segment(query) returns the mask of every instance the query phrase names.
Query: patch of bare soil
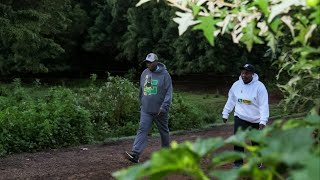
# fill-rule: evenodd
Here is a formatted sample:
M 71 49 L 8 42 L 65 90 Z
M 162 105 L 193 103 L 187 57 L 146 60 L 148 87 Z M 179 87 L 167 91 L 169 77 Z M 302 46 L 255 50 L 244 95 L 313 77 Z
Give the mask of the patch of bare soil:
M 130 151 L 134 139 L 124 140 L 102 145 L 84 145 L 76 147 L 51 150 L 45 152 L 27 153 L 11 155 L 0 158 L 0 180 L 17 179 L 66 179 L 70 180 L 87 179 L 115 179 L 110 175 L 114 172 L 123 168 L 129 167 L 132 163 L 125 159 L 123 156 L 124 151 Z M 215 137 L 220 136 L 225 138 L 231 136 L 233 129 L 232 125 L 223 125 L 196 132 L 188 132 L 172 135 L 170 139 L 180 142 L 188 140 L 192 141 L 198 138 Z M 150 137 L 148 144 L 144 152 L 140 157 L 140 161 L 143 162 L 147 160 L 152 152 L 158 150 L 160 147 L 160 141 L 159 137 Z M 166 178 L 178 180 L 183 179 L 191 179 L 190 177 L 179 175 L 173 175 Z M 203 166 L 207 166 L 210 161 L 203 161 Z M 232 164 L 225 166 L 225 168 L 230 168 Z M 227 149 L 231 149 L 233 147 L 226 147 Z M 221 149 L 222 152 L 225 149 Z

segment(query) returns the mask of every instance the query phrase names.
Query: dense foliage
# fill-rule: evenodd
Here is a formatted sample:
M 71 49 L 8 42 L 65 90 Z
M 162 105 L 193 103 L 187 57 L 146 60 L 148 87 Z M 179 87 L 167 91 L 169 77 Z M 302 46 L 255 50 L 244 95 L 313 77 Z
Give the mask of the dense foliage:
M 130 167 L 130 168 L 116 172 L 113 175 L 118 179 L 140 179 L 144 177 L 151 179 L 161 179 L 170 174 L 176 174 L 181 173 L 189 176 L 195 179 L 208 180 L 213 178 L 233 180 L 248 177 L 259 180 L 270 179 L 287 179 L 288 175 L 292 179 L 320 179 L 319 172 L 318 174 L 320 155 L 319 134 L 317 130 L 320 124 L 319 115 L 313 114 L 303 120 L 299 119 L 287 121 L 282 124 L 278 122 L 266 128 L 262 131 L 255 130 L 249 131 L 242 131 L 224 140 L 220 137 L 205 139 L 198 139 L 194 142 L 187 141 L 180 144 L 173 142 L 170 149 L 163 149 L 153 153 L 150 159 L 142 164 Z M 232 162 L 240 157 L 247 160 L 246 164 L 238 169 L 226 169 L 221 166 Z M 228 150 L 219 153 L 219 149 L 232 145 L 243 145 L 248 153 L 241 153 Z M 259 147 L 248 144 L 248 140 L 253 140 L 260 143 Z M 210 161 L 208 167 L 203 167 L 201 162 L 205 160 Z M 263 162 L 265 168 L 261 169 L 256 165 Z
M 320 69 L 320 61 L 319 26 L 320 2 L 316 0 L 312 2 L 303 0 L 271 0 L 267 1 L 263 0 L 244 1 L 236 0 L 223 1 L 215 0 L 184 1 L 166 0 L 170 5 L 179 8 L 174 19 L 179 25 L 179 35 L 183 34 L 190 26 L 195 30 L 201 30 L 212 46 L 219 35 L 226 33 L 231 35 L 234 43 L 244 43 L 250 52 L 255 44 L 265 44 L 270 47 L 269 53 L 274 60 L 280 58 L 273 63 L 279 65 L 279 74 L 286 72 L 291 78 L 287 84 L 278 86 L 286 93 L 286 101 L 289 107 L 294 109 L 308 111 L 309 115 L 305 118 L 285 121 L 279 121 L 261 131 L 255 130 L 240 132 L 224 140 L 220 137 L 179 144 L 173 142 L 170 149 L 163 149 L 152 154 L 151 159 L 142 164 L 112 174 L 119 179 L 138 179 L 144 177 L 148 177 L 152 179 L 160 179 L 172 173 L 184 173 L 196 179 L 201 179 L 205 180 L 215 177 L 219 179 L 236 179 L 244 177 L 249 177 L 255 179 L 319 179 L 319 165 L 320 157 L 319 132 L 320 118 L 319 113 L 320 99 L 319 95 Z M 230 144 L 243 146 L 249 153 L 242 153 L 225 151 L 221 153 L 215 153 L 219 148 Z M 221 170 L 220 166 L 232 162 L 240 157 L 246 159 L 246 164 L 237 169 Z M 208 158 L 212 161 L 209 167 L 201 167 L 202 158 Z M 256 147 L 246 143 L 249 139 L 260 143 Z M 265 168 L 258 170 L 257 163 L 264 162 Z M 141 0 L 137 5 L 141 5 L 151 0 Z
M 280 70 L 277 78 L 288 75 L 292 78 L 284 85 L 279 83 L 279 87 L 284 93 L 286 97 L 286 102 L 293 111 L 301 110 L 299 111 L 309 110 L 315 105 L 320 105 L 320 77 L 319 73 L 320 69 L 320 31 L 318 26 L 320 26 L 320 6 L 318 1 L 312 6 L 308 6 L 305 0 L 285 0 L 281 1 L 273 0 L 266 1 L 264 0 L 242 1 L 235 0 L 225 1 L 209 1 L 205 0 L 201 1 L 182 1 L 168 0 L 167 3 L 182 10 L 176 12 L 177 17 L 173 19 L 179 26 L 179 34 L 182 35 L 190 26 L 194 30 L 201 30 L 211 45 L 215 45 L 215 41 L 221 36 L 225 34 L 230 34 L 234 43 L 243 44 L 247 47 L 248 51 L 253 50 L 253 45 L 264 44 L 270 48 L 265 55 L 270 57 Z M 138 3 L 140 5 L 148 1 L 142 0 Z
M 271 64 L 270 57 L 263 57 L 267 46 L 262 46 L 254 49 L 249 53 L 244 46 L 239 47 L 231 43 L 231 36 L 226 35 L 215 41 L 216 48 L 212 49 L 200 32 L 188 32 L 183 36 L 179 36 L 176 23 L 171 20 L 175 15 L 175 10 L 167 6 L 163 0 L 159 3 L 153 2 L 146 4 L 139 9 L 134 6 L 139 0 L 94 0 L 90 1 L 60 0 L 54 2 L 46 0 L 39 1 L 33 0 L 11 0 L 0 2 L 0 74 L 9 76 L 22 77 L 22 74 L 50 73 L 61 71 L 66 73 L 72 71 L 74 76 L 87 75 L 91 73 L 104 73 L 108 71 L 123 71 L 133 68 L 138 73 L 141 69 L 141 62 L 147 53 L 152 52 L 158 53 L 161 60 L 165 63 L 172 74 L 182 75 L 188 73 L 226 73 L 232 75 L 237 72 L 237 67 L 247 61 L 256 63 L 262 75 L 269 73 L 275 74 L 274 70 L 269 68 Z
M 1 46 L 0 53 L 0 69 L 1 74 L 22 73 L 32 72 L 34 73 L 51 71 L 57 69 L 64 70 L 66 61 L 59 61 L 63 57 L 75 46 L 76 37 L 81 33 L 81 25 L 86 23 L 86 19 L 85 12 L 76 4 L 75 4 L 70 0 L 60 0 L 52 2 L 47 0 L 39 1 L 35 0 L 31 1 L 17 1 L 10 0 L 0 2 L 0 22 L 1 26 L 0 35 L 0 42 Z M 72 39 L 67 36 L 73 37 Z
M 16 79 L 12 84 L 1 84 L 0 93 L 0 155 L 21 152 L 31 152 L 51 148 L 67 147 L 73 145 L 84 144 L 103 141 L 109 138 L 115 138 L 135 135 L 139 124 L 139 114 L 138 91 L 136 85 L 124 78 L 109 76 L 107 81 L 97 82 L 97 76 L 93 74 L 90 82 L 79 87 L 53 86 L 48 87 L 39 81 L 35 81 L 33 87 L 23 86 L 20 79 Z M 215 122 L 214 118 L 207 119 L 208 116 L 213 117 L 212 112 L 207 112 L 197 109 L 194 104 L 188 102 L 178 93 L 174 93 L 174 99 L 170 113 L 170 120 L 169 126 L 172 131 L 199 128 L 204 125 Z M 157 133 L 156 129 L 150 133 Z

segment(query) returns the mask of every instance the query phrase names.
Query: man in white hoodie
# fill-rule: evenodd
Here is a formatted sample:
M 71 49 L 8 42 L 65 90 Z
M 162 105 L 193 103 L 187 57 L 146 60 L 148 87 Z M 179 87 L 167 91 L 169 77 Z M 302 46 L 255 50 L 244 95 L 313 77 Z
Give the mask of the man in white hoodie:
M 241 73 L 239 80 L 234 83 L 229 91 L 228 95 L 228 99 L 225 105 L 222 113 L 223 117 L 223 122 L 226 123 L 228 119 L 229 114 L 235 107 L 234 116 L 234 135 L 240 127 L 242 130 L 249 128 L 262 129 L 265 127 L 269 117 L 268 93 L 263 83 L 259 81 L 259 77 L 255 72 L 254 66 L 250 64 L 245 64 L 244 66 L 240 67 Z M 239 168 L 243 164 L 243 160 L 239 159 L 234 162 L 234 168 Z M 234 150 L 237 151 L 244 152 L 244 147 L 234 145 Z M 252 141 L 252 145 L 256 145 L 258 144 Z M 261 167 L 262 163 L 258 166 Z

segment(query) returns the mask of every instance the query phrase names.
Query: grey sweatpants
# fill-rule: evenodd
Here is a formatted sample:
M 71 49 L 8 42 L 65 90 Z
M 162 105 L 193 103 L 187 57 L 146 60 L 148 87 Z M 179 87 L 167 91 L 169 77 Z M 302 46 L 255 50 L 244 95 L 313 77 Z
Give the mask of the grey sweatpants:
M 159 116 L 155 114 L 151 114 L 141 111 L 140 114 L 140 119 L 139 128 L 136 135 L 133 146 L 132 151 L 138 155 L 140 155 L 143 151 L 146 146 L 147 142 L 147 136 L 152 126 L 153 119 L 155 121 L 159 131 L 161 139 L 161 146 L 164 147 L 168 147 L 170 143 L 170 137 L 168 125 L 168 113 L 166 113 L 162 116 Z

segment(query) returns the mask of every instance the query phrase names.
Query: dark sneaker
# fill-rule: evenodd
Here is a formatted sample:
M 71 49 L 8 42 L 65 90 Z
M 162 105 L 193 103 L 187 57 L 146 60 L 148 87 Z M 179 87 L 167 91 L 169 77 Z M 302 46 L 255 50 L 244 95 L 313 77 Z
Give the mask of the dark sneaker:
M 131 152 L 132 153 L 128 153 L 126 150 L 125 155 L 126 159 L 127 159 L 132 162 L 135 163 L 139 163 L 139 156 Z

